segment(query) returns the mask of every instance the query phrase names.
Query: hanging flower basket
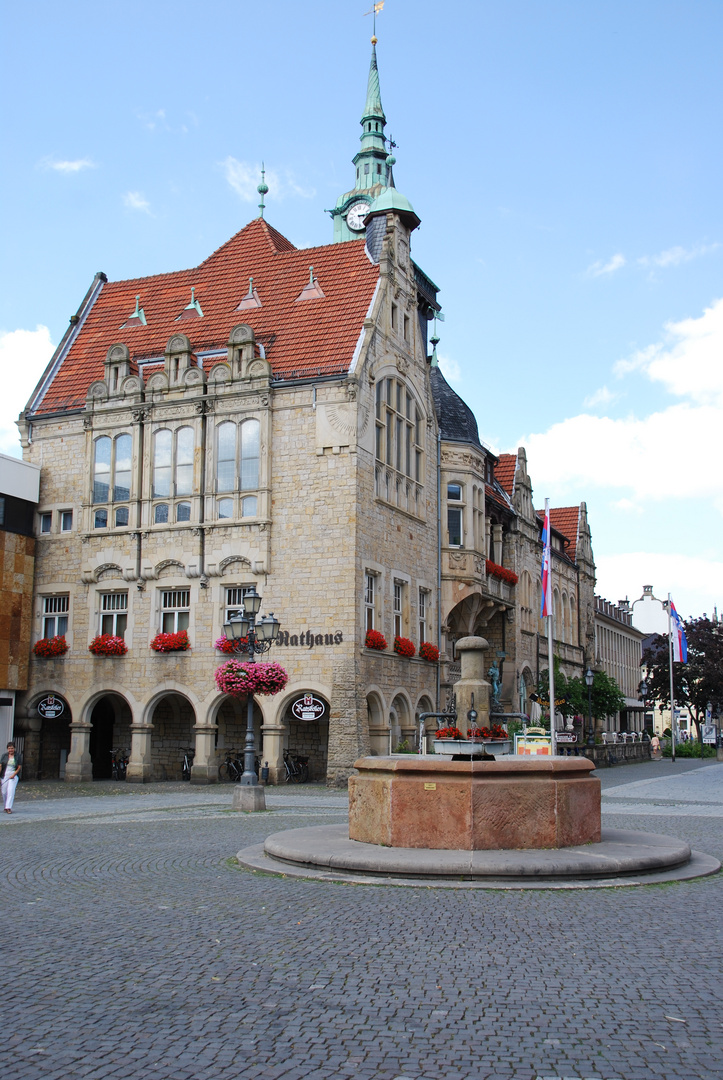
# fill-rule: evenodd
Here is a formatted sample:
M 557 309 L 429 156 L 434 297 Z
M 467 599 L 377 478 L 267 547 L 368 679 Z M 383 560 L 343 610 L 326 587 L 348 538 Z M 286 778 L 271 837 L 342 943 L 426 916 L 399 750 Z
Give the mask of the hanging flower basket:
M 65 637 L 61 635 L 49 638 L 44 638 L 37 641 L 33 648 L 33 652 L 36 657 L 45 658 L 55 658 L 64 655 L 68 650 L 68 646 Z
M 375 630 L 368 630 L 366 634 L 365 643 L 366 648 L 379 651 L 383 651 L 387 649 L 387 641 L 383 634 Z
M 414 657 L 416 651 L 414 643 L 410 639 L 397 636 L 394 640 L 394 652 L 401 656 L 408 658 Z
M 253 663 L 232 659 L 217 668 L 214 675 L 218 689 L 232 697 L 244 697 L 250 694 L 266 695 L 270 696 L 279 693 L 287 685 L 288 675 L 284 668 L 276 662 L 263 662 Z
M 217 639 L 214 643 L 214 648 L 219 651 L 226 654 L 234 654 L 236 650 L 237 641 L 224 636 Z M 238 640 L 238 645 L 245 645 L 248 640 L 247 636 Z
M 126 654 L 128 650 L 123 638 L 107 634 L 103 634 L 95 637 L 89 646 L 89 651 L 95 655 L 102 656 L 121 656 Z
M 432 662 L 437 662 L 439 659 L 439 650 L 437 646 L 430 642 L 421 642 L 419 650 L 419 656 L 423 659 Z
M 518 584 L 518 575 L 511 570 L 493 562 L 491 559 L 486 559 L 486 570 L 487 574 L 513 585 Z
M 185 651 L 191 648 L 187 632 L 185 630 L 175 633 L 160 633 L 150 642 L 150 648 L 156 652 L 165 653 L 176 651 Z

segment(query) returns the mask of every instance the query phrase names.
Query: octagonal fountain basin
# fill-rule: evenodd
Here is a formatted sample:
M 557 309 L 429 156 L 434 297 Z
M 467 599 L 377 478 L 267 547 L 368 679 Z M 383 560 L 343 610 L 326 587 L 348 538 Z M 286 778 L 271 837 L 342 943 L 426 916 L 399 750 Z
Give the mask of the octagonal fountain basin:
M 448 761 L 435 755 L 416 757 L 406 756 L 365 757 L 354 762 L 359 774 L 349 779 L 349 839 L 388 847 L 457 850 L 553 849 L 601 841 L 600 780 L 591 775 L 595 765 L 586 758 L 505 756 L 496 761 Z

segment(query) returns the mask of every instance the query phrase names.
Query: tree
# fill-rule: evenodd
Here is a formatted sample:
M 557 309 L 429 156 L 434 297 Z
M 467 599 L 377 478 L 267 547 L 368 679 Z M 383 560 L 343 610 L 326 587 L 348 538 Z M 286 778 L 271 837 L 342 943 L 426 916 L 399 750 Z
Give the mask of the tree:
M 565 716 L 581 715 L 586 717 L 588 713 L 588 689 L 584 680 L 578 676 L 566 677 L 560 669 L 558 656 L 554 656 L 555 695 L 558 709 Z M 596 671 L 594 675 L 594 679 L 590 696 L 593 716 L 598 720 L 617 714 L 625 707 L 625 698 L 616 681 L 603 671 Z M 538 684 L 538 694 L 544 707 L 548 702 L 549 686 L 547 669 L 541 672 Z
M 684 626 L 688 644 L 688 663 L 673 663 L 673 691 L 677 705 L 688 708 L 696 724 L 698 735 L 702 739 L 701 727 L 708 702 L 716 708 L 723 706 L 723 623 L 704 616 L 685 621 Z M 656 635 L 644 653 L 641 663 L 648 671 L 649 698 L 670 706 L 669 648 L 667 635 Z

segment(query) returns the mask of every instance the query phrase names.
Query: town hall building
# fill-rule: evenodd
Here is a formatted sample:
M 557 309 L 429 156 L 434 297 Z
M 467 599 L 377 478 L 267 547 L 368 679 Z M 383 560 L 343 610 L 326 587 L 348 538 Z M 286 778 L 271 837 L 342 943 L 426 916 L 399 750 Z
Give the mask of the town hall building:
M 258 744 L 273 782 L 284 778 L 283 750 L 308 755 L 312 778 L 344 784 L 357 757 L 414 745 L 419 714 L 443 708 L 458 676 L 454 641 L 472 633 L 486 637 L 501 680 L 501 708 L 522 712 L 548 655 L 539 613 L 540 516 L 533 505 L 525 454 L 496 456 L 479 438 L 476 418 L 440 372 L 428 323 L 440 309 L 435 283 L 412 259 L 411 244 L 420 218 L 395 185 L 374 41 L 353 186 L 333 209 L 333 244 L 298 250 L 260 215 L 194 269 L 116 282 L 97 274 L 19 421 L 24 459 L 41 469 L 36 535 L 33 641 L 65 637 L 67 653 L 31 658 L 27 688 L 16 700 L 15 730 L 24 736 L 27 774 L 78 781 L 109 776 L 113 749 L 129 748 L 128 781 L 179 779 L 185 748 L 194 749 L 193 782 L 213 783 L 225 754 L 243 747 L 245 705 L 217 691 L 212 672 L 227 657 L 215 646 L 252 585 L 282 625 L 268 658 L 282 663 L 290 678 L 283 693 L 254 699 Z M 593 648 L 594 563 L 585 505 L 553 512 L 553 569 L 556 575 L 556 648 L 567 674 L 581 674 Z M 149 647 L 156 634 L 186 631 L 191 649 L 163 654 Z M 123 638 L 126 653 L 96 656 L 88 647 L 100 633 Z M 313 720 L 300 719 L 295 704 L 310 694 L 320 703 Z M 367 648 L 369 629 L 383 634 L 387 649 Z M 394 652 L 395 637 L 413 642 L 414 657 Z M 423 642 L 440 649 L 441 663 L 420 656 Z M 63 708 L 43 717 L 40 706 L 49 696 Z

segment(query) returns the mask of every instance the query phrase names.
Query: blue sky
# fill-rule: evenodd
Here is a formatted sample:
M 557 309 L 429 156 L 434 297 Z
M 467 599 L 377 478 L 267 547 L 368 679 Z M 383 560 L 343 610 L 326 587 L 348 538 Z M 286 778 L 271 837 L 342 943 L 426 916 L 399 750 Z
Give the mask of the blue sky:
M 387 0 L 377 28 L 382 100 L 397 147 L 396 181 L 422 219 L 412 254 L 439 286 L 446 316 L 440 348 L 448 378 L 475 410 L 483 439 L 498 451 L 526 444 L 536 503 L 588 503 L 601 594 L 635 599 L 650 582 L 659 596 L 671 589 L 682 614 L 698 614 L 723 601 L 722 496 L 718 443 L 723 426 L 723 154 L 720 137 L 723 7 L 719 0 L 568 2 Z M 115 279 L 194 266 L 256 214 L 257 166 L 267 162 L 267 219 L 299 246 L 330 242 L 332 222 L 324 212 L 351 183 L 368 67 L 371 1 L 317 0 L 317 4 L 166 0 L 118 5 L 42 2 L 7 9 L 2 57 L 4 170 L 0 176 L 4 237 L 0 307 L 0 359 L 12 382 L 0 411 L 0 452 L 14 452 L 13 420 L 98 269 Z

